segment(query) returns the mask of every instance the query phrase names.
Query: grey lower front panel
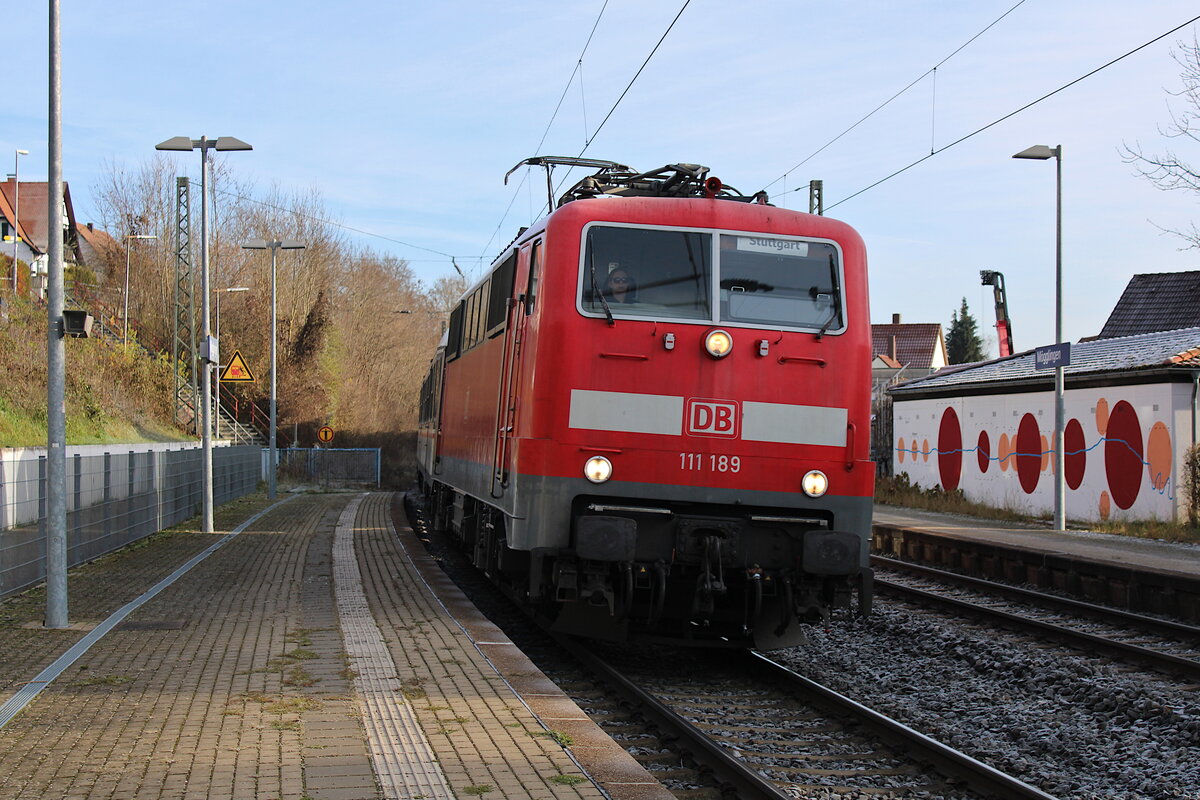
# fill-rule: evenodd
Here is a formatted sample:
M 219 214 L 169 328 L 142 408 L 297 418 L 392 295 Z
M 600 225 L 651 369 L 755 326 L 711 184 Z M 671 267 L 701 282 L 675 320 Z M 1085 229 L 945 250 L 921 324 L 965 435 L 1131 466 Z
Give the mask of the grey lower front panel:
M 572 548 L 572 517 L 577 498 L 584 497 L 599 503 L 665 507 L 683 505 L 721 509 L 721 514 L 750 513 L 798 517 L 813 516 L 826 520 L 828 528 L 854 533 L 862 539 L 860 566 L 868 567 L 867 543 L 870 537 L 872 502 L 870 497 L 843 497 L 829 496 L 813 499 L 799 493 L 772 492 L 620 482 L 596 485 L 583 478 L 564 478 L 512 475 L 500 498 L 491 496 L 491 470 L 483 465 L 443 458 L 440 473 L 435 479 L 506 513 L 507 545 L 513 549 L 558 551 Z

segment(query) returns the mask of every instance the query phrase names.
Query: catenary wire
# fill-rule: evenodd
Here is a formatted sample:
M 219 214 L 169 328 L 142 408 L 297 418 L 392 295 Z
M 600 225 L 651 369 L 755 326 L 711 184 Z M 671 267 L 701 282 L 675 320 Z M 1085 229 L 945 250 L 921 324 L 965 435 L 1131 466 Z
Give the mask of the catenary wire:
M 622 101 L 639 77 L 689 5 L 692 0 L 685 1 L 669 25 L 610 109 L 579 152 L 576 157 L 581 157 L 589 148 Z M 570 175 L 572 167 L 560 180 L 554 191 L 556 195 Z M 548 198 L 548 206 L 553 201 Z
M 534 150 L 535 155 L 539 153 L 558 114 L 577 73 L 581 70 L 584 57 L 607 7 L 609 0 L 605 0 L 598 14 L 587 39 L 579 55 L 574 69 L 568 79 L 553 112 L 537 145 Z M 528 178 L 528 169 L 522 175 L 521 181 L 514 189 L 512 197 L 504 213 L 489 239 L 482 249 L 478 259 L 482 263 L 484 257 L 499 233 Z
M 862 117 L 773 181 L 762 188 L 763 192 L 775 184 L 784 179 L 797 169 L 802 166 L 855 129 L 891 103 L 932 73 L 936 75 L 936 70 L 979 38 L 1023 4 L 1027 0 L 1019 0 L 1018 2 L 932 67 L 913 80 L 882 103 Z
M 884 183 L 935 156 L 1003 122 L 1090 77 L 1194 23 L 1200 19 L 1198 15 L 1075 79 L 1001 117 L 918 159 L 863 188 L 824 208 L 829 210 L 858 196 Z

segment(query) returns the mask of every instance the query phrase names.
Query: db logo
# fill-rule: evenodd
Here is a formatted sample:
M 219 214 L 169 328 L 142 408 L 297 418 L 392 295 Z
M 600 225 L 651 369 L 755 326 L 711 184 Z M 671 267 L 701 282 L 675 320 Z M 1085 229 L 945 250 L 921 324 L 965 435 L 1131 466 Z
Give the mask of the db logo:
M 736 402 L 699 399 L 688 399 L 686 406 L 686 429 L 689 434 L 695 435 L 737 438 L 739 434 L 740 420 L 740 408 Z

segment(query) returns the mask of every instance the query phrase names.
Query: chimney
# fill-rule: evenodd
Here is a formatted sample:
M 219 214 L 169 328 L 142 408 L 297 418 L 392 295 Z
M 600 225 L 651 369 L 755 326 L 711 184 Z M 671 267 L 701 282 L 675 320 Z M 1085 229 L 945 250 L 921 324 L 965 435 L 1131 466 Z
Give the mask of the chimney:
M 86 222 L 86 226 L 89 231 L 90 232 L 94 230 L 92 222 L 88 222 L 87 224 Z
M 897 340 L 899 338 L 895 335 L 891 335 L 891 350 L 890 355 L 892 359 L 898 363 L 898 349 Z M 899 317 L 899 315 L 894 315 L 895 319 Z
M 901 314 L 897 313 L 893 313 L 892 318 L 892 324 L 896 325 L 901 324 Z

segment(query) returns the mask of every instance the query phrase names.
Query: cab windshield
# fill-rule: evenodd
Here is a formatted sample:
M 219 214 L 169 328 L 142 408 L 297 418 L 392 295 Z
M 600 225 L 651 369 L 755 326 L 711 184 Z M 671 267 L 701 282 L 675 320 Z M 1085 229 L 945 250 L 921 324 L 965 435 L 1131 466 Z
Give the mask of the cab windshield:
M 769 236 L 594 225 L 588 229 L 583 250 L 580 305 L 583 313 L 617 317 L 693 320 L 757 327 L 803 328 L 836 331 L 843 328 L 839 252 L 833 243 Z
M 711 234 L 683 231 L 594 226 L 588 230 L 584 251 L 582 304 L 585 311 L 603 314 L 605 303 L 613 316 L 625 316 L 706 320 L 711 318 L 711 272 L 712 239 Z

